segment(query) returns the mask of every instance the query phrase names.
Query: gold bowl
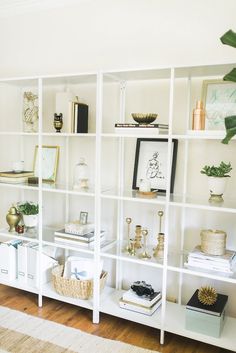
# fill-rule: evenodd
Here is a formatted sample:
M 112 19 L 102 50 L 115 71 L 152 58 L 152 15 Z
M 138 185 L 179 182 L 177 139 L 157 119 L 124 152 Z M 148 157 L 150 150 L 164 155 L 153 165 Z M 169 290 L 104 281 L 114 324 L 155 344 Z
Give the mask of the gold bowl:
M 153 122 L 154 122 L 158 115 L 159 114 L 153 113 L 144 114 L 140 113 L 133 113 L 131 114 L 133 118 L 137 123 L 142 124 L 149 124 Z

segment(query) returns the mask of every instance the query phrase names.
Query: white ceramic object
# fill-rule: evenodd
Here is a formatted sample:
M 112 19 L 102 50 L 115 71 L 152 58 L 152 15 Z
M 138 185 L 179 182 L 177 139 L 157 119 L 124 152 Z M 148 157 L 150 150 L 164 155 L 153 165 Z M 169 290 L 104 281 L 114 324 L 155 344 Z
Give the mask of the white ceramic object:
M 226 177 L 208 177 L 208 184 L 210 192 L 211 195 L 222 196 L 225 190 L 226 184 L 228 178 Z
M 38 214 L 34 215 L 23 215 L 23 218 L 25 226 L 29 228 L 36 227 L 38 224 Z

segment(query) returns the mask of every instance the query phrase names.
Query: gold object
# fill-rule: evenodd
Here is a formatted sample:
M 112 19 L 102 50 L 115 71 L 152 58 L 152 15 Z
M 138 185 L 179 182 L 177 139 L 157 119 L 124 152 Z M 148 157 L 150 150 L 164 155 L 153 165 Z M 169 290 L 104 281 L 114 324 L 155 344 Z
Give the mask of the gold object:
M 157 258 L 162 259 L 164 258 L 164 233 L 158 233 L 158 244 L 156 248 L 154 249 L 153 256 Z
M 153 113 L 149 113 L 145 114 L 139 113 L 133 113 L 131 114 L 133 118 L 137 123 L 142 124 L 149 124 L 155 121 L 158 115 L 159 114 Z
M 130 225 L 132 221 L 132 219 L 128 217 L 126 218 L 127 228 L 127 244 L 123 250 L 123 252 L 130 253 L 131 248 L 130 239 Z
M 201 287 L 198 291 L 198 299 L 202 304 L 207 305 L 213 305 L 217 300 L 217 294 L 216 289 L 210 286 L 204 286 L 206 287 Z
M 159 234 L 165 234 L 163 233 L 162 232 L 161 230 L 162 226 L 162 218 L 164 214 L 164 212 L 160 210 L 159 212 L 158 210 L 159 222 L 159 232 L 157 236 L 158 239 Z M 158 243 L 157 245 L 154 249 L 153 247 L 154 252 L 158 247 Z
M 142 259 L 149 259 L 152 257 L 148 254 L 147 249 L 147 239 L 148 231 L 147 229 L 143 229 L 142 232 L 143 237 L 144 241 L 144 250 L 142 254 L 141 253 L 139 257 Z
M 131 256 L 135 256 L 136 255 L 135 246 L 135 239 L 130 239 L 129 242 L 130 240 L 130 244 L 129 253 Z
M 15 228 L 19 223 L 21 219 L 21 215 L 18 212 L 15 206 L 12 206 L 9 210 L 7 215 L 6 216 L 6 220 L 10 227 L 9 230 L 9 232 L 15 232 Z
M 225 231 L 221 230 L 217 230 L 205 229 L 200 232 L 201 240 L 201 251 L 207 254 L 211 255 L 222 256 L 225 254 L 226 248 L 226 239 L 227 235 Z
M 142 248 L 142 242 L 141 244 L 142 236 L 142 229 L 140 225 L 136 225 L 135 234 L 135 248 L 138 249 Z
M 149 191 L 147 192 L 138 190 L 137 193 L 139 196 L 149 198 L 153 198 L 157 197 L 157 194 L 158 190 Z
M 203 102 L 199 100 L 196 104 L 196 108 L 193 111 L 192 129 L 195 130 L 204 130 L 205 128 L 205 111 L 203 107 Z

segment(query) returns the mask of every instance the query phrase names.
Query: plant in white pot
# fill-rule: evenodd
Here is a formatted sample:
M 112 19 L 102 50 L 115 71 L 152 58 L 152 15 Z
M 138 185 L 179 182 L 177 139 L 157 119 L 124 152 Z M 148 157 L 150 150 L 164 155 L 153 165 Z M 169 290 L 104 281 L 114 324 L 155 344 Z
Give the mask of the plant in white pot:
M 17 206 L 19 212 L 21 213 L 25 227 L 29 228 L 34 230 L 37 226 L 38 224 L 38 218 L 39 208 L 38 204 L 31 202 L 25 201 L 27 202 L 21 203 L 20 202 Z
M 208 184 L 210 192 L 210 201 L 215 201 L 219 202 L 223 201 L 223 200 L 222 196 L 225 190 L 227 180 L 230 176 L 229 174 L 232 169 L 230 161 L 228 164 L 227 164 L 222 161 L 219 166 L 211 166 L 205 165 L 201 171 L 201 173 L 207 175 L 208 177 Z

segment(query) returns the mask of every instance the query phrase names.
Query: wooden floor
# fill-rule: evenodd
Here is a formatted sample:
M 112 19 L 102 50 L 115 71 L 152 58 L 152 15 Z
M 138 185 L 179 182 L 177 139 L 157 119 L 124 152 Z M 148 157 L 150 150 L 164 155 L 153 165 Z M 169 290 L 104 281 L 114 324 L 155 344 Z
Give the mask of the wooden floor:
M 226 350 L 172 334 L 166 333 L 165 338 L 165 346 L 159 345 L 159 331 L 145 326 L 128 321 L 104 314 L 101 314 L 100 322 L 99 326 L 91 322 L 92 314 L 90 310 L 79 308 L 75 306 L 50 299 L 44 297 L 43 304 L 43 308 L 38 308 L 37 303 L 37 296 L 33 294 L 2 285 L 0 285 L 0 305 L 4 306 L 59 323 L 72 327 L 77 328 L 88 333 L 111 339 L 125 342 L 131 344 L 163 353 L 231 353 L 231 351 Z

